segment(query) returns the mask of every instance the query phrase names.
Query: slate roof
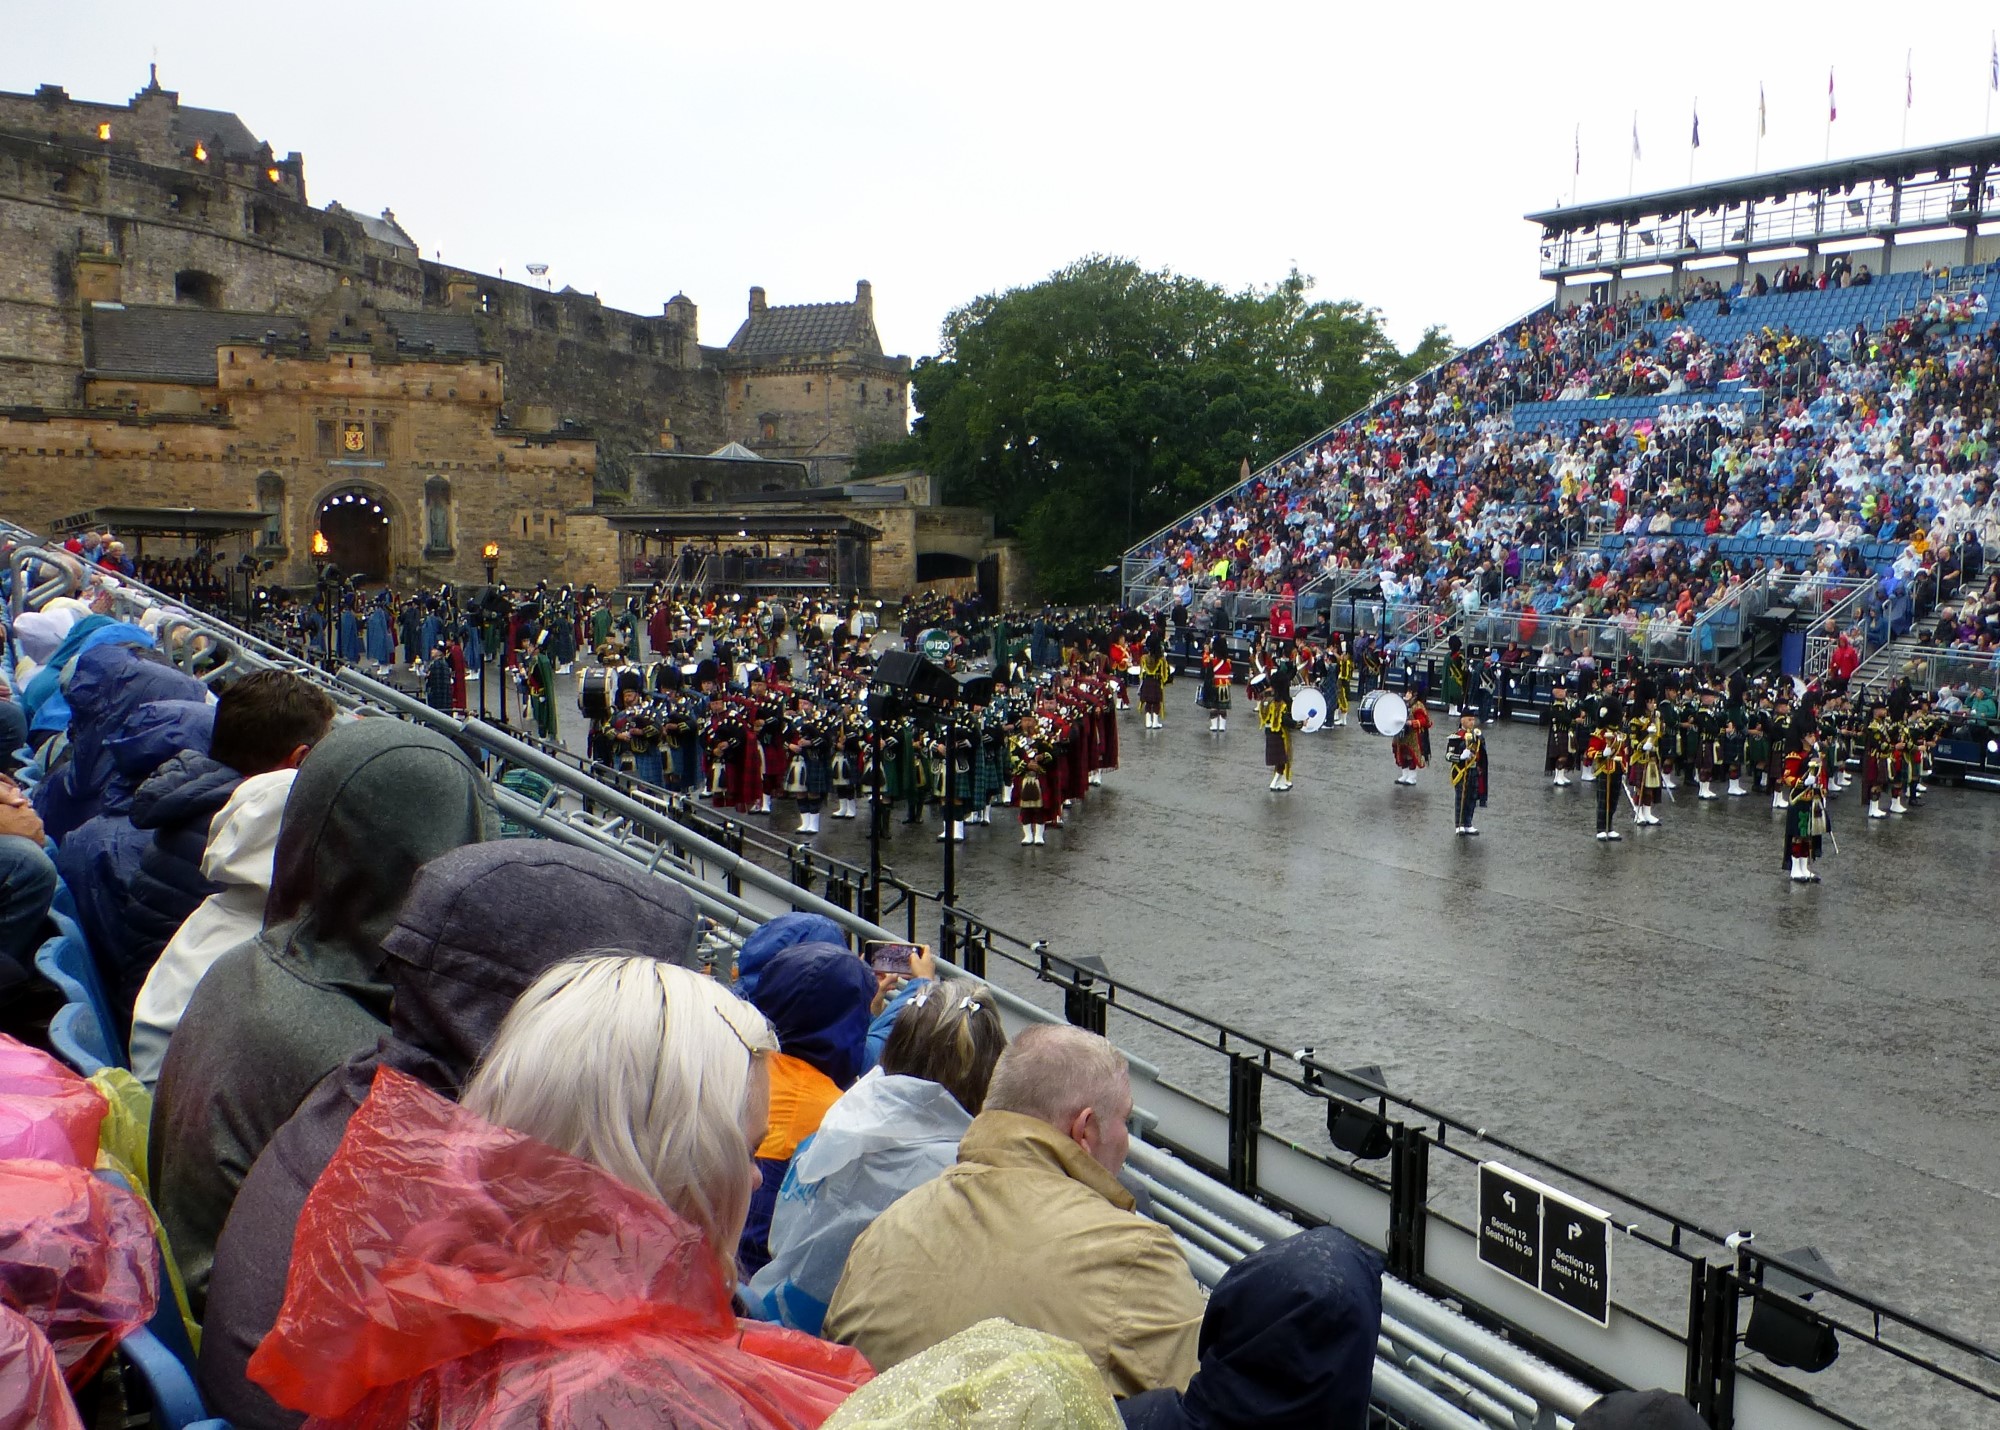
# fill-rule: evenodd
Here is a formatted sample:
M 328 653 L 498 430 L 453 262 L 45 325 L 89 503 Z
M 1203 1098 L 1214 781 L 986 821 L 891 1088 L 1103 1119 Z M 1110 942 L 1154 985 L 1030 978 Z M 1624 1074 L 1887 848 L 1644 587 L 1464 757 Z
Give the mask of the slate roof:
M 815 354 L 838 348 L 880 349 L 869 321 L 858 302 L 838 302 L 769 307 L 749 314 L 727 347 L 734 356 L 760 357 Z
M 178 105 L 174 112 L 173 137 L 180 148 L 191 149 L 196 141 L 202 142 L 212 153 L 233 158 L 253 159 L 258 157 L 263 145 L 238 116 L 231 112 Z
M 223 312 L 189 308 L 129 307 L 88 309 L 89 364 L 93 375 L 212 385 L 217 381 L 216 348 L 230 342 L 259 342 L 272 330 L 281 337 L 296 338 L 305 328 L 299 319 L 271 314 Z
M 397 338 L 399 350 L 419 352 L 432 351 L 438 354 L 476 356 L 486 351 L 475 319 L 471 315 L 440 312 L 384 310 L 378 315 Z

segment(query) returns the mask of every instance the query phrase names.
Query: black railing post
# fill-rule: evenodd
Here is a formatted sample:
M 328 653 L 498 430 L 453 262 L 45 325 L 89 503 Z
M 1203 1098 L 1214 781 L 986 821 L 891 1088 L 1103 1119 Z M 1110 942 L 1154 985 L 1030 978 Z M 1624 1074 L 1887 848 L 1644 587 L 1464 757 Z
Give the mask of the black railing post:
M 1263 1067 L 1256 1057 L 1231 1052 L 1229 1072 L 1228 1141 L 1226 1176 L 1230 1188 L 1245 1194 L 1253 1193 L 1257 1185 Z
M 1386 1246 L 1388 1270 L 1406 1281 L 1419 1281 L 1424 1273 L 1427 1224 L 1429 1140 L 1421 1130 L 1399 1122 L 1391 1124 L 1390 1215 Z
M 974 927 L 969 925 L 962 944 L 960 966 L 969 976 L 984 979 L 987 975 L 988 942 L 991 937 L 990 933 L 982 933 Z
M 1071 978 L 1065 985 L 1064 1000 L 1066 1020 L 1073 1025 L 1103 1037 L 1107 1024 L 1107 1001 L 1104 994 L 1096 990 L 1094 976 L 1087 971 L 1072 967 Z
M 721 842 L 730 852 L 740 858 L 744 847 L 743 829 L 733 820 L 723 822 Z M 742 892 L 742 880 L 733 866 L 725 874 L 725 887 L 731 895 L 740 897 Z
M 1740 1287 L 1734 1266 L 1716 1265 L 1703 1259 L 1696 1262 L 1692 1271 L 1687 1358 L 1687 1397 L 1712 1430 L 1734 1430 L 1733 1398 L 1736 1373 L 1736 1344 Z

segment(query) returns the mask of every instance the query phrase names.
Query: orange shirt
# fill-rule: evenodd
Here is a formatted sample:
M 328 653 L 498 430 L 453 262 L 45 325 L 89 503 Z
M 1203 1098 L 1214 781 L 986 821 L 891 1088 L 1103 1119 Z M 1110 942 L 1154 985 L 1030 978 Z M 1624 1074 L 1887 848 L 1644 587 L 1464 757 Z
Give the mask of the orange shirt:
M 828 1109 L 842 1094 L 834 1082 L 802 1060 L 780 1053 L 769 1056 L 771 1087 L 768 1132 L 755 1153 L 757 1159 L 783 1161 L 791 1158 L 802 1141 L 816 1133 Z

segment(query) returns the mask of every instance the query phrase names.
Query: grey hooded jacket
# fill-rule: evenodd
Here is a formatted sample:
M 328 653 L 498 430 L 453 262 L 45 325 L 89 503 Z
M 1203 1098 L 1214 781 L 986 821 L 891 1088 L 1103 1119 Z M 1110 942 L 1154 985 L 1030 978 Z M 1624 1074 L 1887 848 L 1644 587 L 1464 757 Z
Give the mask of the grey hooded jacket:
M 496 818 L 487 781 L 451 742 L 435 732 L 394 719 L 375 718 L 338 726 L 305 759 L 286 802 L 262 932 L 221 957 L 202 979 L 169 1043 L 155 1097 L 148 1156 L 156 1204 L 198 1317 L 202 1312 L 213 1249 L 238 1187 L 266 1143 L 319 1080 L 354 1054 L 373 1047 L 389 1015 L 383 944 L 419 867 L 449 850 L 493 837 Z

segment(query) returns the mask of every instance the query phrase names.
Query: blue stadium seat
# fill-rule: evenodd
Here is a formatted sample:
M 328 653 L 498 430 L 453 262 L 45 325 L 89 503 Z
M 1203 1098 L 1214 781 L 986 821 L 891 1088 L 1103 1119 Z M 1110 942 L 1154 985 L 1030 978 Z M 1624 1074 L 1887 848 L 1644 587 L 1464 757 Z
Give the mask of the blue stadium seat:
M 56 1055 L 81 1076 L 88 1078 L 112 1063 L 111 1054 L 92 1009 L 86 1003 L 70 1002 L 63 1005 L 52 1018 L 49 1027 L 49 1040 Z
M 84 1005 L 90 1012 L 100 1038 L 94 1050 L 110 1054 L 104 1060 L 112 1066 L 128 1066 L 122 1038 L 100 975 L 81 930 L 71 918 L 51 910 L 51 917 L 58 929 L 57 935 L 44 942 L 34 958 L 38 970 L 61 990 L 70 1003 Z
M 167 1270 L 167 1249 L 162 1245 L 156 1310 L 147 1324 L 121 1341 L 117 1351 L 142 1382 L 152 1407 L 152 1423 L 163 1430 L 231 1430 L 226 1421 L 208 1416 L 194 1378 L 195 1355 Z M 117 1171 L 101 1170 L 96 1174 L 103 1180 L 137 1196 L 129 1182 Z

